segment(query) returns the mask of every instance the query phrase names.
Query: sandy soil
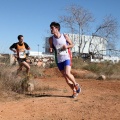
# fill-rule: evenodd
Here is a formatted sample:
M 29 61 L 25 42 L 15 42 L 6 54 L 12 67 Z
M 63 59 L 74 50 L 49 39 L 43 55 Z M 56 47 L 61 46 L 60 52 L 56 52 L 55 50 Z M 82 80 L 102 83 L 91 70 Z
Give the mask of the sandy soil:
M 85 79 L 76 79 L 76 80 L 80 85 L 82 90 L 78 97 L 74 99 L 72 97 L 71 99 L 72 92 L 68 85 L 67 85 L 65 81 L 60 74 L 58 76 L 56 68 L 53 73 L 53 69 L 49 69 L 46 73 L 47 77 L 39 79 L 37 78 L 35 79 L 37 88 L 34 92 L 29 95 L 26 94 L 22 99 L 14 100 L 5 100 L 0 102 L 0 120 L 120 120 L 120 81 L 112 80 L 106 80 L 102 81 Z M 53 77 L 49 76 L 52 75 Z M 42 89 L 38 88 L 41 87 Z

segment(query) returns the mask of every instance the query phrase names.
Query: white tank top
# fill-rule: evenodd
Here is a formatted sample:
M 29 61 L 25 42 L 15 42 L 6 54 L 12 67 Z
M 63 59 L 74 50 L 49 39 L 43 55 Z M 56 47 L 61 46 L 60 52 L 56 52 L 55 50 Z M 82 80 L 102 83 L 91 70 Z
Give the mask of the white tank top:
M 69 54 L 68 49 L 64 50 L 62 49 L 63 45 L 67 45 L 68 44 L 63 34 L 62 33 L 60 38 L 55 38 L 53 35 L 53 44 L 55 48 L 56 51 L 57 63 L 65 62 L 63 61 L 70 59 L 70 55 Z

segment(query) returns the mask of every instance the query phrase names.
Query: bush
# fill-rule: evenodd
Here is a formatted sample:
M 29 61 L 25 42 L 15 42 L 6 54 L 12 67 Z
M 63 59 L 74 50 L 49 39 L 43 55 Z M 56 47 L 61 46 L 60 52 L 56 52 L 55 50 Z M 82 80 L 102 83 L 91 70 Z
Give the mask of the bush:
M 81 69 L 89 63 L 85 62 L 84 62 L 82 58 L 73 58 L 72 61 L 72 68 L 77 69 Z
M 99 75 L 102 74 L 103 74 L 109 77 L 112 75 L 118 75 L 118 74 L 120 70 L 120 63 L 113 64 L 113 63 L 108 62 L 105 62 L 101 63 L 89 63 L 87 66 L 83 67 L 83 69 L 91 71 Z
M 99 74 L 101 69 L 99 65 L 96 63 L 89 63 L 89 65 L 84 66 L 83 69 L 91 71 L 95 73 Z

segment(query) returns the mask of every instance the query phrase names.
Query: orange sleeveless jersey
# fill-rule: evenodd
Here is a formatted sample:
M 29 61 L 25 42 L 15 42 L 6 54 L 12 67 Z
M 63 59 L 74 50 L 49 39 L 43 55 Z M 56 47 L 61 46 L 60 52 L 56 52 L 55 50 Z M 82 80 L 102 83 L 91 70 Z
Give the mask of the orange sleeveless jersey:
M 25 49 L 26 49 L 24 43 L 23 43 L 21 47 L 18 43 L 17 46 L 17 56 L 20 58 L 26 58 Z

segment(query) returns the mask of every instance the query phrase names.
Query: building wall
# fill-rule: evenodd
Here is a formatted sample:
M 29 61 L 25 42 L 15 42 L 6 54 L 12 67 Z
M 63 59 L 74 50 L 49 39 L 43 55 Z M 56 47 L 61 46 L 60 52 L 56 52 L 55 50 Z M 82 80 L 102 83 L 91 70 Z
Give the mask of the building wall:
M 108 61 L 112 63 L 118 63 L 120 60 L 120 58 L 116 56 L 103 56 L 103 59 L 92 59 L 91 57 L 91 62 L 98 62 L 96 63 Z
M 107 55 L 106 54 L 106 40 L 103 38 L 96 36 L 93 37 L 91 36 L 84 35 L 80 36 L 80 40 L 79 37 L 79 35 L 77 34 L 67 34 L 70 38 L 72 41 L 74 45 L 73 49 L 72 47 L 72 52 L 74 52 L 79 53 L 79 45 L 80 47 L 80 53 L 86 53 L 92 52 L 97 53 L 99 50 L 99 54 Z M 49 40 L 48 42 L 49 37 L 46 37 L 45 48 L 45 52 L 48 53 L 49 51 Z M 78 44 L 81 43 L 81 45 Z M 91 46 L 90 44 L 91 42 Z
M 45 53 L 49 53 L 49 47 L 50 49 L 49 44 L 49 37 L 46 37 L 45 40 Z
M 34 56 L 38 57 L 42 57 L 42 52 L 33 51 L 29 51 L 29 56 L 33 56 L 36 57 Z

